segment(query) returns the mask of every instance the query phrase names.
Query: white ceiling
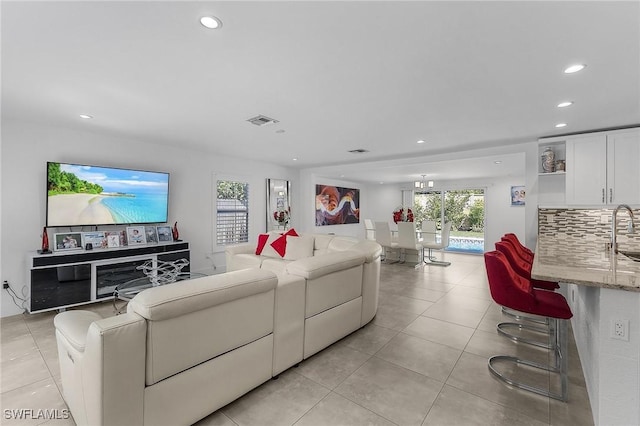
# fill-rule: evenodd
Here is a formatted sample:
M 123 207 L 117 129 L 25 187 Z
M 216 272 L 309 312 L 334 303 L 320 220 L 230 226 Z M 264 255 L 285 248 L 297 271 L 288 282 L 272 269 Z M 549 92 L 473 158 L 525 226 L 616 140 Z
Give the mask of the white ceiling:
M 425 165 L 402 166 L 399 159 L 535 140 L 539 137 L 640 123 L 640 2 L 438 2 L 434 1 L 162 2 L 18 2 L 2 1 L 2 118 L 49 123 L 163 144 L 177 144 L 221 154 L 267 161 L 292 167 L 327 166 L 376 161 L 376 168 L 368 171 L 373 181 L 381 181 L 379 160 L 390 160 L 389 178 L 401 183 L 425 172 Z M 215 15 L 223 21 L 223 27 L 212 32 L 199 24 L 202 15 Z M 259 128 L 245 121 L 260 114 L 277 119 L 279 123 Z M 478 162 L 442 165 L 442 170 L 465 170 L 472 178 Z M 586 70 L 567 76 L 562 70 L 573 63 L 587 63 Z M 562 100 L 574 100 L 576 104 L 563 110 L 555 107 Z M 480 172 L 493 173 L 491 157 Z M 357 155 L 346 152 L 357 147 L 371 152 Z M 554 129 L 557 122 L 568 122 L 565 129 Z M 94 115 L 93 120 L 81 120 L 78 114 Z M 366 180 L 365 166 L 358 180 Z

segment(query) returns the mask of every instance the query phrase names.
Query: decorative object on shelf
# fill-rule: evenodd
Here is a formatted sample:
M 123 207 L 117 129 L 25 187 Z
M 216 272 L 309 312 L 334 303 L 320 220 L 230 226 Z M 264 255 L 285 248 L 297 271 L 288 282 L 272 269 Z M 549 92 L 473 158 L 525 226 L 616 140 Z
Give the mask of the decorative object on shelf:
M 273 216 L 274 220 L 279 223 L 277 224 L 285 228 L 283 229 L 287 229 L 289 225 L 290 219 L 290 207 L 286 209 L 279 209 L 275 211 L 274 210 Z
M 551 147 L 546 147 L 541 156 L 542 168 L 544 173 L 551 173 L 555 171 L 555 153 Z
M 42 237 L 41 250 L 37 250 L 39 254 L 48 254 L 52 253 L 49 248 L 49 241 L 48 237 L 47 228 L 43 227 Z
M 512 186 L 511 189 L 511 206 L 524 206 L 525 204 L 525 197 L 526 193 L 525 190 L 525 186 Z
M 177 226 L 177 220 L 174 224 L 172 231 L 173 241 L 182 241 L 179 237 L 179 232 Z
M 136 269 L 141 270 L 149 279 L 154 286 L 162 285 L 172 283 L 176 281 L 177 277 L 181 272 L 183 268 L 189 265 L 189 261 L 185 258 L 173 261 L 156 261 L 150 260 L 141 265 L 136 267 Z
M 406 209 L 402 206 L 400 206 L 394 210 L 392 214 L 393 214 L 393 219 L 394 223 L 403 222 L 414 222 L 414 215 L 411 209 L 410 208 L 406 208 Z
M 75 250 L 81 250 L 82 248 L 81 241 L 82 243 L 82 233 L 78 232 L 72 232 L 68 233 L 58 233 L 54 234 L 54 251 Z
M 333 225 L 359 223 L 359 189 L 338 187 L 325 185 L 316 185 L 316 226 Z
M 107 241 L 106 236 L 104 231 L 94 231 L 92 232 L 82 232 L 82 245 L 87 249 L 88 245 L 91 245 L 91 248 L 107 248 Z
M 173 241 L 173 235 L 172 231 L 171 226 L 165 225 L 161 226 L 157 226 L 156 229 L 158 237 L 158 242 L 169 242 Z
M 139 245 L 146 244 L 145 227 L 143 226 L 134 226 L 132 227 L 126 227 L 128 245 Z
M 555 165 L 555 171 L 558 172 L 564 172 L 566 167 L 565 160 L 556 160 Z

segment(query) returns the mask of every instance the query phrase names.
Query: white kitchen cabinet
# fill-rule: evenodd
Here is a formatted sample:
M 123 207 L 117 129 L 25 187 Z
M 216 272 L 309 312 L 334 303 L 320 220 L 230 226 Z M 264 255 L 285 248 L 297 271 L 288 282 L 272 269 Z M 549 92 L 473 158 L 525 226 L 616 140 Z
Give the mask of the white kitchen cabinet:
M 640 129 L 628 129 L 572 136 L 566 139 L 566 201 L 568 205 L 595 205 L 640 204 Z

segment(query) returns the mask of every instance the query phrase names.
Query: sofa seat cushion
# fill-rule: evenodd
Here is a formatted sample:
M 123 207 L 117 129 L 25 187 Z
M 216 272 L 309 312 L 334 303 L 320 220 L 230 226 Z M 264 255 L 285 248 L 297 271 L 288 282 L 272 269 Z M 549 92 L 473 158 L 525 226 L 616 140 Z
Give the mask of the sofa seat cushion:
M 100 315 L 94 312 L 79 310 L 74 310 L 62 313 L 54 317 L 54 326 L 64 337 L 73 348 L 79 352 L 84 352 L 85 348 L 87 333 L 90 325 L 94 322 L 103 319 Z
M 288 260 L 282 259 L 271 258 L 267 258 L 262 261 L 261 269 L 275 273 L 278 277 L 285 275 L 287 272 L 287 265 L 293 262 Z

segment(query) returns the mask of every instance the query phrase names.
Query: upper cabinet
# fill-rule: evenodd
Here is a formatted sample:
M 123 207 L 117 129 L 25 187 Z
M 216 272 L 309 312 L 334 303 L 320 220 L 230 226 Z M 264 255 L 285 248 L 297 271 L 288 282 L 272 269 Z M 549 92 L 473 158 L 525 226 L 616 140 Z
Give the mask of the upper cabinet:
M 577 205 L 640 204 L 640 128 L 629 129 L 570 136 L 566 140 L 566 204 L 571 205 Z

